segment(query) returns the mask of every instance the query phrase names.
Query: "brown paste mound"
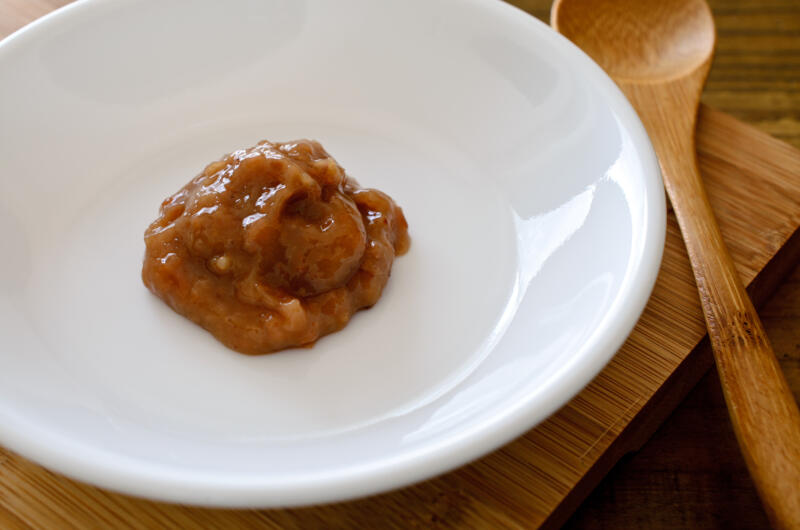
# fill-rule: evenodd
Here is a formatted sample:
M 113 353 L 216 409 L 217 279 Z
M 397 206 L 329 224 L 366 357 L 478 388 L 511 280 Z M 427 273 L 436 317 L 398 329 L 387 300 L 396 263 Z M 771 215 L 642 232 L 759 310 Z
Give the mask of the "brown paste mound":
M 410 242 L 402 210 L 383 192 L 361 188 L 316 141 L 303 140 L 284 143 L 261 142 L 257 146 L 232 153 L 208 165 L 202 173 L 162 203 L 159 217 L 149 226 L 144 235 L 146 248 L 142 276 L 145 285 L 177 312 L 199 324 L 232 349 L 248 354 L 262 354 L 288 347 L 312 343 L 321 336 L 342 329 L 356 310 L 376 304 L 388 279 L 394 257 L 406 253 Z

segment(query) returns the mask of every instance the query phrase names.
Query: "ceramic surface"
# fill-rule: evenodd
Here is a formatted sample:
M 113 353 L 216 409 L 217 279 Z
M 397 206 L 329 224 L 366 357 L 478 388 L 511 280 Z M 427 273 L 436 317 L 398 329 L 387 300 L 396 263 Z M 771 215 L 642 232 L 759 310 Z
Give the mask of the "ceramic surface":
M 501 2 L 486 0 L 364 0 L 102 1 L 83 0 L 38 21 L 0 43 L 0 423 L 0 444 L 55 470 L 107 488 L 157 499 L 220 506 L 287 506 L 333 501 L 379 492 L 433 476 L 481 456 L 535 426 L 581 390 L 611 358 L 635 324 L 654 284 L 664 242 L 665 202 L 657 162 L 640 121 L 614 84 L 582 52 L 537 20 Z M 321 339 L 314 347 L 251 358 L 228 350 L 205 331 L 176 314 L 144 288 L 140 278 L 144 230 L 165 198 L 220 155 L 263 139 L 286 140 L 317 138 L 361 184 L 388 192 L 405 210 L 412 238 L 411 252 L 397 260 L 382 300 L 372 309 L 358 313 L 343 331 Z

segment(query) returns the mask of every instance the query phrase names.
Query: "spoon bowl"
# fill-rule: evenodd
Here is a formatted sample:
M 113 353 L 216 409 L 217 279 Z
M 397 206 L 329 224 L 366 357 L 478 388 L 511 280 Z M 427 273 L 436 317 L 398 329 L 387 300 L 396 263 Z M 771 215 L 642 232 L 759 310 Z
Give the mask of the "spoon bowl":
M 691 72 L 706 61 L 712 54 L 715 44 L 715 32 L 712 13 L 704 0 L 664 0 L 660 2 L 621 2 L 617 0 L 592 0 L 590 10 L 584 2 L 569 0 L 556 0 L 553 12 L 558 13 L 557 30 L 576 44 L 606 70 L 617 81 L 669 80 Z

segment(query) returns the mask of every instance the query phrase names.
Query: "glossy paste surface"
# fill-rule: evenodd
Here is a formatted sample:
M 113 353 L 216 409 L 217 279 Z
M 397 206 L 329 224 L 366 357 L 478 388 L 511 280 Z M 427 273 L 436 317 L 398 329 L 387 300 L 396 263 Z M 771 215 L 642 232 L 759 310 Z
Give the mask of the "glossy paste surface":
M 362 189 L 316 141 L 305 140 L 283 143 L 261 142 L 253 148 L 238 150 L 213 163 L 172 196 L 163 201 L 159 216 L 145 231 L 146 248 L 142 276 L 147 287 L 177 311 L 203 327 L 232 349 L 249 354 L 259 354 L 308 343 L 345 326 L 355 311 L 376 304 L 389 277 L 395 255 L 405 253 L 409 245 L 406 219 L 390 197 L 378 190 Z

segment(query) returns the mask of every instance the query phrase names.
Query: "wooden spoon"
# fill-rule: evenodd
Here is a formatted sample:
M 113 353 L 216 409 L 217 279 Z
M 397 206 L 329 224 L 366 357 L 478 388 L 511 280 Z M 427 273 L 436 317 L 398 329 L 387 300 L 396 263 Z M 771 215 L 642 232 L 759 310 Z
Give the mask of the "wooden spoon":
M 741 450 L 771 522 L 777 527 L 800 529 L 800 413 L 778 364 L 762 325 L 734 267 L 715 220 L 698 169 L 694 142 L 696 118 L 701 94 L 711 63 L 715 42 L 715 28 L 710 10 L 704 0 L 556 0 L 551 12 L 551 25 L 589 54 L 617 83 L 636 109 L 653 143 L 661 164 L 665 185 L 682 232 L 693 268 L 726 401 Z

